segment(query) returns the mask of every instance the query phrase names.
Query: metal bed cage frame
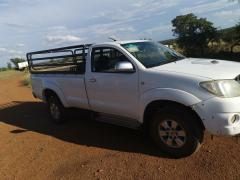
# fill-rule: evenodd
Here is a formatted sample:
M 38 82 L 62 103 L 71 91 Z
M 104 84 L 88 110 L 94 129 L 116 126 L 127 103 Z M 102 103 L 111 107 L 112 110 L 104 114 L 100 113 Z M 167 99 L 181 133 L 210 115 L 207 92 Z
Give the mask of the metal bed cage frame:
M 33 73 L 73 73 L 80 74 L 85 73 L 85 65 L 87 53 L 89 48 L 92 44 L 81 44 L 83 45 L 70 46 L 58 48 L 39 51 L 31 52 L 26 55 L 29 67 L 30 72 Z

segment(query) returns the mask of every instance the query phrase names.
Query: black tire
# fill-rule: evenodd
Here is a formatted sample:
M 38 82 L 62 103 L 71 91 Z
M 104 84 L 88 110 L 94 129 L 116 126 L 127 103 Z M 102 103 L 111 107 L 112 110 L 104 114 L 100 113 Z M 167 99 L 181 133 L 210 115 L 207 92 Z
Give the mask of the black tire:
M 47 101 L 49 114 L 50 118 L 50 120 L 56 124 L 60 124 L 65 121 L 66 117 L 66 110 L 59 99 L 56 95 L 51 95 L 48 99 Z
M 195 116 L 187 109 L 180 106 L 170 106 L 172 107 L 167 107 L 156 110 L 154 114 L 150 123 L 149 129 L 150 131 L 150 135 L 154 142 L 161 150 L 169 155 L 174 158 L 180 158 L 188 156 L 192 154 L 197 151 L 200 147 L 204 135 L 204 131 L 197 121 Z

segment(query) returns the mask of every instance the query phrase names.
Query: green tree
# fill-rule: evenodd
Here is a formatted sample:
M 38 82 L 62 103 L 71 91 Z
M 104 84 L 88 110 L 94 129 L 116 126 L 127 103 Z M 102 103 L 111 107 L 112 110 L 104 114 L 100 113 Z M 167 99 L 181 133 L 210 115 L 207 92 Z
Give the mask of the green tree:
M 215 27 L 213 27 L 213 23 L 204 18 L 199 18 L 193 14 L 192 13 L 190 14 L 177 16 L 176 18 L 172 20 L 172 24 L 174 28 L 173 31 L 175 36 L 177 36 L 177 42 L 180 48 L 184 50 L 186 55 L 193 56 L 200 55 L 204 54 L 204 50 L 208 47 L 208 44 L 211 40 L 216 39 L 217 35 L 217 31 Z
M 9 61 L 7 64 L 7 68 L 11 70 L 12 69 L 12 65 Z
M 225 42 L 226 42 L 230 45 L 231 51 L 232 53 L 234 48 L 234 47 L 240 45 L 240 23 L 239 23 L 234 27 L 230 28 L 220 31 L 222 40 Z
M 236 30 L 237 37 L 236 37 L 239 42 L 240 42 L 240 21 L 236 26 L 235 28 Z
M 235 40 L 235 44 L 234 42 L 231 47 L 231 51 L 232 53 L 235 46 L 240 46 L 240 21 L 235 27 L 235 36 L 234 34 Z
M 25 62 L 26 60 L 22 58 L 13 58 L 9 60 L 15 65 L 15 69 L 16 68 L 18 67 L 18 63 Z

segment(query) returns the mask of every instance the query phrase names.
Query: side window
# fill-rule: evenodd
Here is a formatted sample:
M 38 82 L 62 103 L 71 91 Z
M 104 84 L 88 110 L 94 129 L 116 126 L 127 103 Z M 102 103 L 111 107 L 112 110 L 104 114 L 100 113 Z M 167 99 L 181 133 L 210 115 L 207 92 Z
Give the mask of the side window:
M 115 68 L 117 63 L 123 61 L 129 61 L 127 58 L 127 57 L 117 50 L 112 48 L 94 48 L 92 52 L 92 72 L 115 72 Z

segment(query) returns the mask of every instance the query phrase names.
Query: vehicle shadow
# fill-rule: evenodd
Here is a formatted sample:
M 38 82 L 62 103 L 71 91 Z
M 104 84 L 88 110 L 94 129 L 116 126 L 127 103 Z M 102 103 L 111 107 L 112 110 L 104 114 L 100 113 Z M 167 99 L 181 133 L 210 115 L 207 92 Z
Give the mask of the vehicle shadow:
M 46 107 L 44 103 L 38 102 L 13 102 L 8 104 L 2 105 L 0 107 L 0 122 L 4 122 L 4 123 L 18 127 L 19 128 L 10 132 L 11 133 L 23 133 L 27 131 L 31 131 L 51 136 L 69 142 L 77 144 L 114 150 L 125 152 L 131 152 L 138 153 L 167 158 L 171 158 L 165 154 L 159 151 L 156 147 L 152 145 L 148 137 L 139 131 L 129 129 L 104 123 L 91 120 L 89 113 L 84 112 L 80 111 L 76 111 L 70 116 L 66 123 L 60 125 L 56 125 L 52 123 L 48 120 L 48 115 Z

